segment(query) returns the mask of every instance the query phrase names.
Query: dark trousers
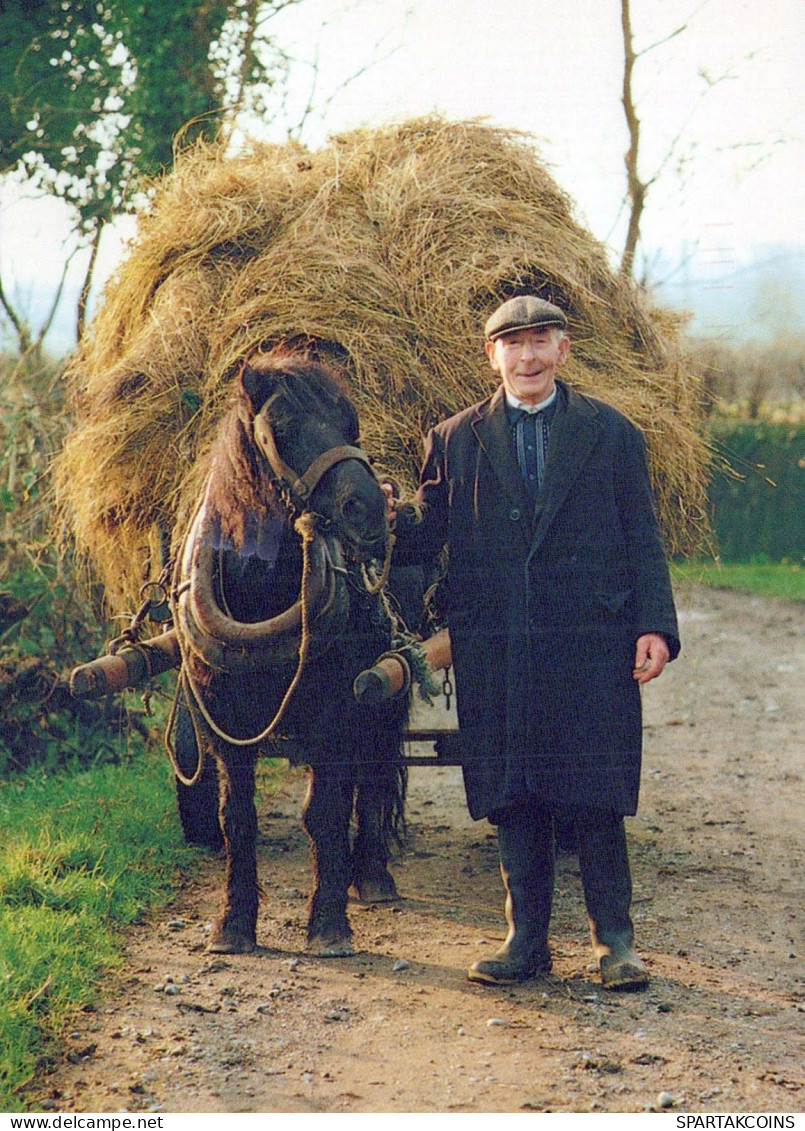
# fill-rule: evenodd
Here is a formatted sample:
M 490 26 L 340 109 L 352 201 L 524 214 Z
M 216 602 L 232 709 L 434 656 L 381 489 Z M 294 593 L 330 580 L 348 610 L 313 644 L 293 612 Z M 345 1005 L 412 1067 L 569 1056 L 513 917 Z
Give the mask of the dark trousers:
M 530 894 L 527 902 L 536 921 L 531 923 L 546 943 L 553 895 L 554 817 L 572 824 L 575 830 L 581 878 L 593 945 L 597 957 L 614 950 L 632 947 L 634 935 L 630 912 L 632 889 L 624 823 L 622 816 L 604 809 L 576 808 L 555 813 L 534 799 L 490 815 L 490 821 L 497 825 L 502 871 L 508 887 L 506 876 Z

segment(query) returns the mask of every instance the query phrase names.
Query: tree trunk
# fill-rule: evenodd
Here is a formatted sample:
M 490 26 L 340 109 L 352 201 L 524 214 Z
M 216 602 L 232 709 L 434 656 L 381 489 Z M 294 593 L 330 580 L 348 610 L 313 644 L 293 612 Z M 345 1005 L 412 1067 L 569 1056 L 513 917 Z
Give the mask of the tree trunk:
M 624 51 L 624 64 L 622 101 L 629 134 L 629 146 L 625 156 L 627 176 L 627 192 L 630 206 L 628 228 L 620 265 L 620 275 L 629 276 L 633 274 L 635 254 L 640 235 L 640 228 L 648 185 L 640 180 L 638 169 L 639 161 L 640 123 L 636 113 L 633 100 L 632 79 L 636 57 L 633 46 L 630 7 L 630 0 L 621 0 L 621 16 Z
M 24 356 L 32 345 L 32 339 L 30 329 L 27 324 L 17 313 L 10 303 L 0 280 L 0 305 L 5 312 L 11 323 L 17 336 L 19 355 Z
M 85 330 L 87 305 L 93 280 L 95 266 L 97 261 L 100 241 L 105 222 L 99 218 L 96 222 L 91 245 L 91 253 L 78 301 L 76 324 L 76 341 L 80 344 Z

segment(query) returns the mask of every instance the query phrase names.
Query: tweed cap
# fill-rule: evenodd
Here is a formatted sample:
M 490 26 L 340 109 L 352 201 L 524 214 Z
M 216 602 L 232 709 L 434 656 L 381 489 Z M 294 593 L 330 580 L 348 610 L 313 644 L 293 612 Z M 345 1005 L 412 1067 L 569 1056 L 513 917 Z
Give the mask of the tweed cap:
M 567 317 L 560 308 L 538 297 L 530 295 L 523 295 L 509 299 L 496 309 L 485 324 L 485 335 L 487 340 L 492 341 L 502 336 L 519 330 L 555 326 L 563 328 L 567 327 Z

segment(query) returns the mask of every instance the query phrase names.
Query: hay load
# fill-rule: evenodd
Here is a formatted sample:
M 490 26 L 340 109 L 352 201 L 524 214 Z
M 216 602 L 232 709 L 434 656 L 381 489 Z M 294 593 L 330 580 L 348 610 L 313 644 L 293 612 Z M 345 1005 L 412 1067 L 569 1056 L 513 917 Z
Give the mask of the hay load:
M 692 545 L 703 523 L 707 446 L 697 430 L 697 383 L 682 363 L 674 319 L 645 305 L 635 289 L 611 272 L 603 247 L 573 218 L 571 202 L 546 172 L 527 137 L 481 124 L 429 118 L 337 137 L 318 152 L 295 146 L 258 146 L 237 157 L 200 147 L 183 156 L 165 180 L 125 262 L 107 287 L 100 310 L 71 368 L 78 421 L 56 464 L 56 491 L 61 514 L 105 589 L 112 609 L 130 608 L 142 583 L 159 572 L 159 537 L 182 526 L 197 494 L 205 457 L 240 359 L 260 347 L 312 348 L 346 372 L 362 422 L 362 440 L 381 470 L 414 487 L 425 432 L 432 423 L 489 394 L 496 384 L 482 350 L 481 328 L 489 310 L 518 290 L 531 289 L 568 310 L 573 348 L 564 376 L 580 389 L 610 401 L 635 421 L 646 433 L 662 525 L 672 552 Z

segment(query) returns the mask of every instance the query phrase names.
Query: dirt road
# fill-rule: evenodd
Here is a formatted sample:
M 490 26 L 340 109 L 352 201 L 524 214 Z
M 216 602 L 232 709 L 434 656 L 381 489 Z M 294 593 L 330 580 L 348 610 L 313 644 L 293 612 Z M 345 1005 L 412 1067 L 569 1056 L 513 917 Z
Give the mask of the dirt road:
M 601 989 L 592 971 L 576 860 L 560 856 L 551 940 L 555 961 L 552 975 L 517 988 L 483 988 L 466 982 L 465 968 L 503 939 L 502 897 L 493 831 L 465 816 L 459 769 L 411 770 L 408 851 L 395 868 L 401 903 L 350 910 L 359 953 L 351 959 L 315 960 L 304 956 L 305 895 L 309 879 L 307 845 L 298 819 L 303 780 L 297 776 L 261 817 L 261 876 L 267 895 L 258 930 L 263 949 L 249 958 L 211 958 L 203 948 L 217 899 L 221 861 L 207 862 L 202 883 L 188 887 L 164 918 L 134 930 L 128 945 L 129 966 L 96 1012 L 83 1014 L 70 1035 L 64 1063 L 43 1082 L 34 1105 L 57 1111 L 274 1112 L 638 1112 L 661 1107 L 690 1112 L 796 1112 L 805 1108 L 802 753 L 805 748 L 805 607 L 692 587 L 679 591 L 684 655 L 645 691 L 646 747 L 640 815 L 629 822 L 638 942 L 653 975 L 649 990 L 622 996 Z

